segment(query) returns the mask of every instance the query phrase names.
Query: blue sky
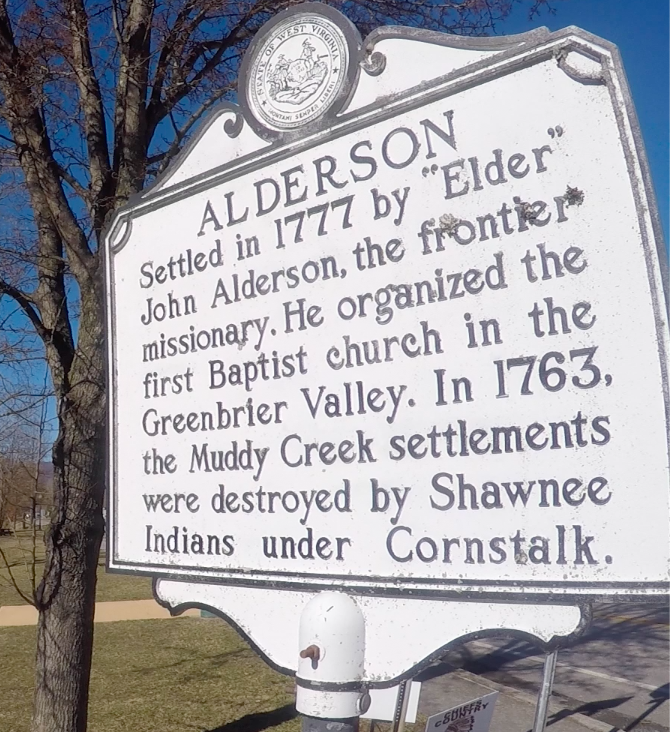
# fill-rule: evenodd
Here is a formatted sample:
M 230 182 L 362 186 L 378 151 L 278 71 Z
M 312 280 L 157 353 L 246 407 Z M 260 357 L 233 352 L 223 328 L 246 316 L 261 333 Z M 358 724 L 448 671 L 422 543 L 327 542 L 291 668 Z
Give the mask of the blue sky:
M 617 44 L 621 53 L 637 111 L 650 165 L 667 247 L 669 238 L 668 186 L 669 152 L 669 1 L 662 0 L 552 0 L 557 12 L 554 16 L 545 13 L 529 22 L 527 18 L 527 7 L 520 6 L 511 18 L 498 28 L 498 33 L 519 33 L 544 24 L 553 31 L 573 24 Z

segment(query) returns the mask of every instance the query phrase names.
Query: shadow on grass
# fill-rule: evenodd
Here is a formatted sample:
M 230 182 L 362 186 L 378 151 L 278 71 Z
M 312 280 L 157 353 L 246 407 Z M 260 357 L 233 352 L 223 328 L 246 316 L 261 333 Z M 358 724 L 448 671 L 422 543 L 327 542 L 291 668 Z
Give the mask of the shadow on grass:
M 207 731 L 208 732 L 261 732 L 264 730 L 294 719 L 297 715 L 294 704 L 288 704 L 280 708 L 266 712 L 249 714 L 237 720 Z
M 175 669 L 191 664 L 205 663 L 216 664 L 217 669 L 223 664 L 236 660 L 240 657 L 247 657 L 252 655 L 248 648 L 239 648 L 208 656 L 203 654 L 192 655 L 190 658 L 183 658 L 173 663 L 165 664 L 161 664 L 157 666 L 139 667 L 133 669 L 133 673 L 140 675 L 145 675 L 154 672 L 158 673 L 168 669 Z M 181 680 L 186 682 L 202 676 L 202 668 L 198 666 L 197 674 L 191 677 L 186 677 Z M 165 645 L 163 649 L 182 651 L 181 647 Z

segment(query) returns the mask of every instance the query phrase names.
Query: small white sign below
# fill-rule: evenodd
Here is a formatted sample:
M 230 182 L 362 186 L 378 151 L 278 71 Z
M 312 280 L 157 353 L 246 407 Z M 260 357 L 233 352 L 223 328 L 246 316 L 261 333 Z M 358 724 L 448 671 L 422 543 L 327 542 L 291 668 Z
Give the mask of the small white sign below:
M 393 721 L 396 707 L 399 687 L 397 685 L 392 687 L 381 689 L 373 689 L 369 690 L 371 701 L 370 708 L 360 717 L 381 721 Z M 409 689 L 409 698 L 405 718 L 405 722 L 413 724 L 416 720 L 421 687 L 421 682 L 410 682 Z
M 489 732 L 498 692 L 492 693 L 473 700 L 461 705 L 429 717 L 426 724 L 426 732 Z

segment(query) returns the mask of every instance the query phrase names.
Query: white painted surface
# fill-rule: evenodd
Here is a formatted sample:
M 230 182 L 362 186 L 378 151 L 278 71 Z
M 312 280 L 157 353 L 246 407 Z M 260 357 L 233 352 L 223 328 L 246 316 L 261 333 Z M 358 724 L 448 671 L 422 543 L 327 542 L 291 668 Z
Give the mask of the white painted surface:
M 357 603 L 343 592 L 321 592 L 312 597 L 301 613 L 299 625 L 299 645 L 300 651 L 296 676 L 296 709 L 301 713 L 312 717 L 336 719 L 352 718 L 360 713 L 361 689 L 342 691 L 318 688 L 315 684 L 349 684 L 363 681 L 365 670 L 365 619 Z
M 469 50 L 446 47 L 404 38 L 386 38 L 375 44 L 374 50 L 386 56 L 386 67 L 382 76 L 374 77 L 361 74 L 355 97 L 347 109 L 352 110 L 374 101 L 380 100 L 395 94 L 398 88 L 409 88 L 433 80 L 454 70 L 472 64 L 490 56 L 495 55 L 496 51 L 486 50 Z
M 243 127 L 238 137 L 232 138 L 225 134 L 224 125 L 233 124 L 236 115 L 232 109 L 220 108 L 211 114 L 204 124 L 200 139 L 195 146 L 187 145 L 181 155 L 156 183 L 155 191 L 178 185 L 206 171 L 228 164 L 232 161 L 253 151 L 261 151 L 267 144 L 255 135 L 248 126 Z
M 491 722 L 499 691 L 497 691 L 428 718 L 426 725 L 426 732 L 489 732 Z
M 389 682 L 420 666 L 426 658 L 438 658 L 440 650 L 459 638 L 489 631 L 503 635 L 526 634 L 548 643 L 554 636 L 567 636 L 578 628 L 580 621 L 579 607 L 548 605 L 539 607 L 528 604 L 492 603 L 385 597 L 353 596 L 365 619 L 365 680 L 372 684 Z M 162 603 L 177 609 L 194 605 L 206 605 L 219 611 L 247 638 L 252 640 L 256 649 L 279 670 L 288 673 L 297 671 L 301 646 L 299 638 L 299 619 L 303 609 L 313 597 L 313 593 L 259 588 L 191 583 L 160 579 L 156 586 L 156 596 Z
M 397 702 L 399 686 L 394 686 L 387 688 L 370 690 L 371 704 L 368 710 L 360 717 L 382 721 L 393 721 Z M 414 723 L 416 720 L 421 687 L 421 682 L 410 682 L 409 689 L 409 697 L 407 711 L 405 718 L 406 723 Z
M 661 350 L 669 348 L 660 277 L 639 161 L 623 153 L 635 144 L 624 106 L 623 81 L 612 75 L 608 85 L 583 84 L 567 75 L 552 57 L 523 65 L 533 48 L 513 59 L 491 56 L 495 78 L 481 70 L 411 99 L 412 109 L 390 100 L 381 111 L 398 110 L 385 120 L 378 109 L 361 113 L 361 127 L 312 134 L 312 147 L 292 142 L 283 158 L 246 171 L 240 162 L 245 151 L 267 155 L 269 148 L 246 127 L 234 141 L 210 128 L 186 158 L 188 175 L 205 178 L 177 199 L 161 192 L 134 207 L 128 241 L 109 260 L 112 401 L 111 568 L 223 581 L 252 580 L 278 587 L 334 587 L 505 594 L 529 599 L 536 594 L 661 594 L 668 577 L 668 449 Z M 388 77 L 368 77 L 350 105 L 356 109 L 388 93 Z M 207 181 L 207 159 L 221 160 L 221 144 L 231 148 L 233 178 Z M 217 333 L 238 334 L 247 322 L 245 341 L 204 349 Z M 287 325 L 285 309 L 301 305 L 315 324 L 299 331 L 297 315 Z M 365 239 L 384 248 L 385 265 L 370 266 Z M 315 160 L 334 160 L 333 178 L 317 180 Z M 239 261 L 236 234 L 253 249 L 256 236 L 260 253 Z M 367 342 L 368 355 L 379 349 L 379 363 L 355 365 Z M 535 358 L 525 394 L 521 393 L 526 370 L 515 358 Z M 610 51 L 582 41 L 603 56 L 603 69 L 613 71 Z M 534 204 L 535 225 L 517 216 L 525 203 Z M 276 190 L 280 198 L 271 212 L 259 216 L 259 201 L 268 208 Z M 259 276 L 267 294 L 248 297 Z M 213 470 L 211 450 L 224 461 L 223 471 Z M 305 212 L 301 236 L 293 241 L 300 212 Z M 553 307 L 556 333 L 551 336 L 547 308 Z M 443 221 L 443 252 L 438 250 L 438 222 Z M 557 50 L 564 41 L 548 38 L 546 47 Z M 187 273 L 197 255 L 202 272 Z M 583 203 L 568 205 L 567 188 Z M 304 445 L 314 443 L 309 467 Z M 443 131 L 428 133 L 425 119 Z M 403 48 L 388 42 L 389 55 Z M 153 277 L 163 266 L 164 283 Z

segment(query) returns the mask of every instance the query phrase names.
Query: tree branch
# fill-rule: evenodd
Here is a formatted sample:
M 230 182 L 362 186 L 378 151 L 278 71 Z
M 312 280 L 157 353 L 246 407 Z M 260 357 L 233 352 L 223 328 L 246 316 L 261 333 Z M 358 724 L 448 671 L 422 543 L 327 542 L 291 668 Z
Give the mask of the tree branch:
M 112 0 L 112 20 L 114 31 L 118 45 L 120 46 L 123 43 L 122 38 L 122 31 L 121 24 L 119 20 L 119 15 L 118 0 Z
M 114 160 L 113 169 L 117 179 L 116 186 L 117 199 L 123 201 L 141 189 L 144 183 L 148 142 L 146 131 L 146 96 L 148 85 L 149 64 L 152 28 L 151 24 L 154 7 L 154 0 L 129 0 L 123 31 L 117 88 L 114 139 Z
M 2 558 L 4 567 L 8 574 L 10 579 L 10 583 L 12 587 L 23 600 L 30 605 L 37 607 L 34 596 L 28 596 L 21 588 L 13 572 L 8 558 L 4 550 L 0 546 L 0 557 Z
M 96 275 L 97 263 L 86 238 L 71 208 L 60 177 L 42 114 L 30 84 L 30 59 L 24 58 L 15 43 L 6 7 L 0 4 L 0 90 L 5 98 L 0 112 L 7 122 L 14 140 L 35 216 L 43 219 L 48 211 L 52 223 L 66 247 L 71 267 L 82 289 L 99 290 Z
M 151 137 L 156 128 L 174 106 L 186 96 L 207 76 L 213 72 L 220 63 L 226 51 L 253 35 L 253 29 L 248 27 L 250 21 L 256 16 L 271 9 L 277 11 L 291 3 L 272 0 L 259 0 L 246 12 L 241 15 L 237 22 L 225 37 L 214 40 L 206 40 L 193 46 L 164 92 L 162 101 L 153 91 L 149 107 L 148 118 L 149 137 Z M 199 62 L 206 58 L 205 53 L 212 50 L 215 52 L 189 80 L 189 77 Z M 193 32 L 197 25 L 189 30 Z M 163 79 L 159 79 L 162 87 Z M 203 19 L 199 17 L 198 24 Z
M 49 332 L 42 322 L 40 316 L 35 307 L 32 297 L 13 286 L 3 280 L 0 280 L 0 298 L 4 295 L 10 297 L 19 305 L 21 309 L 28 318 L 39 336 L 45 343 L 49 336 Z
M 56 163 L 58 172 L 61 179 L 67 183 L 86 204 L 90 207 L 92 197 L 91 196 L 91 192 L 82 186 L 81 183 L 60 164 Z
M 74 68 L 80 95 L 81 107 L 84 118 L 85 136 L 88 152 L 91 186 L 94 201 L 99 196 L 105 197 L 109 192 L 111 167 L 105 125 L 104 112 L 100 87 L 93 64 L 90 43 L 87 13 L 82 0 L 65 0 L 70 22 Z M 109 204 L 97 207 L 102 220 L 98 222 L 101 229 Z
M 163 86 L 166 78 L 170 62 L 181 53 L 188 39 L 204 17 L 207 9 L 202 9 L 189 22 L 189 17 L 199 0 L 187 0 L 179 12 L 172 27 L 169 31 L 162 44 L 154 75 L 150 100 L 148 106 L 148 115 L 151 119 L 153 109 L 160 103 Z

